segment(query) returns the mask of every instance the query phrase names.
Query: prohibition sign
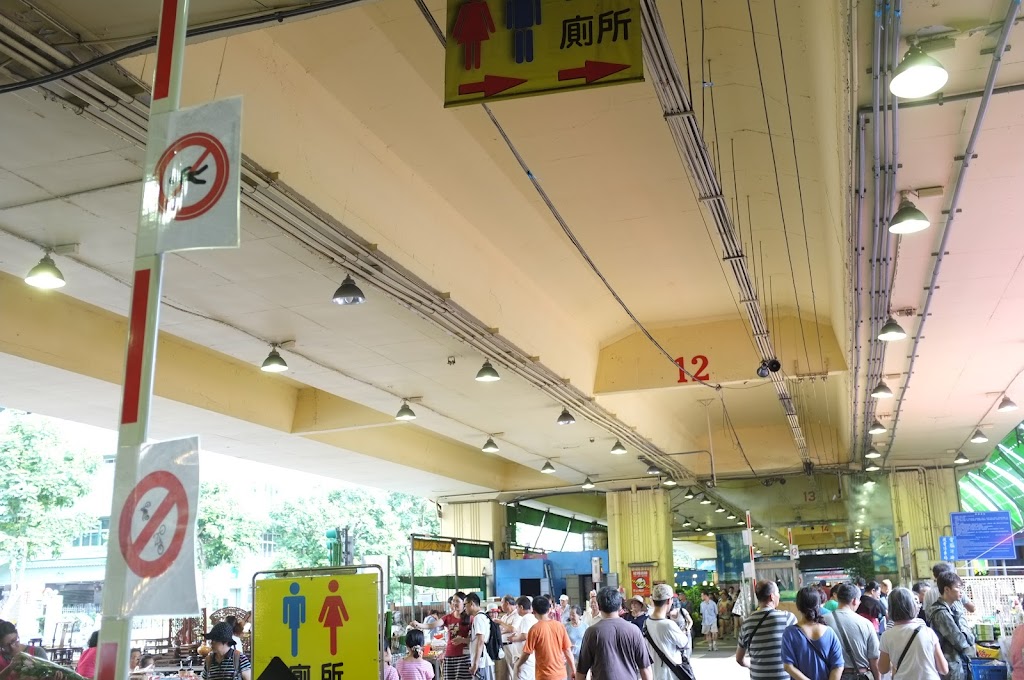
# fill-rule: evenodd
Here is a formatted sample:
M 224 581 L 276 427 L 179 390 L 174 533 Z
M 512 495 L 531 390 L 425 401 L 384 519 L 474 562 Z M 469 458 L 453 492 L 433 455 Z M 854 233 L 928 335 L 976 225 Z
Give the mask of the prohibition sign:
M 187 494 L 179 479 L 173 474 L 165 470 L 157 470 L 144 477 L 128 496 L 119 519 L 119 545 L 127 565 L 133 573 L 143 578 L 160 576 L 170 567 L 182 549 L 189 525 L 189 511 Z M 172 510 L 176 510 L 177 518 L 174 525 L 166 528 L 171 530 L 168 545 L 152 561 L 141 556 L 152 538 L 165 526 L 164 522 Z M 144 496 L 150 491 L 159 488 L 165 489 L 168 493 L 158 507 L 151 512 L 140 506 Z M 133 516 L 137 513 L 141 513 L 146 522 L 138 536 L 132 541 Z
M 208 133 L 198 132 L 185 135 L 169 145 L 158 160 L 155 170 L 159 188 L 159 210 L 162 215 L 173 211 L 173 219 L 183 221 L 199 217 L 211 209 L 223 195 L 228 183 L 230 161 L 227 151 L 219 139 Z M 199 200 L 190 205 L 183 204 L 174 211 L 169 210 L 169 206 L 173 204 L 189 183 L 204 184 L 208 181 L 211 183 L 210 188 Z M 198 160 L 183 168 L 179 168 L 182 177 L 166 176 L 173 160 L 179 154 L 193 147 L 199 148 Z M 196 182 L 210 159 L 216 164 L 210 179 L 203 178 Z

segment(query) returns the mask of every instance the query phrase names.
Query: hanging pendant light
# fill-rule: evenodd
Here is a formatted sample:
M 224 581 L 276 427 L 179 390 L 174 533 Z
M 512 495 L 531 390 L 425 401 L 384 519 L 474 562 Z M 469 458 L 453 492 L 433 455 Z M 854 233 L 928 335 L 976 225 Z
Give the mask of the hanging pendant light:
M 396 420 L 405 421 L 410 421 L 416 419 L 416 414 L 411 408 L 406 400 L 403 400 L 402 404 L 395 417 Z
M 475 380 L 479 382 L 492 382 L 499 381 L 501 378 L 497 371 L 494 369 L 489 360 L 485 360 L 482 366 L 476 375 Z
M 48 290 L 60 288 L 64 286 L 66 282 L 62 274 L 55 264 L 48 251 L 44 255 L 37 265 L 34 266 L 25 277 L 24 281 L 29 285 L 39 289 Z
M 488 437 L 485 443 L 481 449 L 483 452 L 490 453 L 495 453 L 500 450 L 498 446 L 492 437 Z
M 877 434 L 881 434 L 887 431 L 887 428 L 876 418 L 868 430 L 869 433 L 874 435 Z
M 611 454 L 617 455 L 621 455 L 627 453 L 627 450 L 622 443 L 617 439 L 610 451 Z
M 668 477 L 663 480 L 662 485 L 668 487 L 675 487 L 678 483 L 672 477 Z
M 875 472 L 881 469 L 877 464 L 873 463 L 872 463 L 865 467 L 865 471 L 868 472 Z
M 930 227 L 930 222 L 926 215 L 911 201 L 907 197 L 907 192 L 902 192 L 902 198 L 898 209 L 889 222 L 888 229 L 890 233 L 900 235 L 910 234 L 922 231 Z
M 661 470 L 657 466 L 652 463 L 648 467 L 645 474 L 652 475 L 661 475 Z
M 965 464 L 970 462 L 970 459 L 962 452 L 958 452 L 957 455 L 953 461 L 954 465 L 960 465 Z
M 719 505 L 715 511 L 717 513 L 722 513 L 726 512 L 725 508 Z
M 893 397 L 893 394 L 891 390 L 884 381 L 880 381 L 871 392 L 871 397 L 878 399 L 888 399 Z
M 684 496 L 685 499 L 690 500 L 694 498 L 696 494 L 695 493 L 691 488 L 688 488 Z
M 893 317 L 889 317 L 886 322 L 880 330 L 877 337 L 879 341 L 890 342 L 906 339 L 907 335 L 903 328 L 897 323 Z
M 277 373 L 287 371 L 288 365 L 278 351 L 276 345 L 273 345 L 271 350 L 267 357 L 261 365 L 261 370 L 265 372 Z
M 689 519 L 685 518 L 684 517 L 684 522 L 680 525 L 683 527 L 687 527 L 692 525 L 692 523 Z
M 550 474 L 555 472 L 555 467 L 549 462 L 551 461 L 546 461 L 542 467 L 540 471 L 545 474 Z
M 945 84 L 948 78 L 948 73 L 941 63 L 924 52 L 918 44 L 912 44 L 895 71 L 889 86 L 890 92 L 894 95 L 901 98 L 918 98 L 927 96 L 936 92 Z
M 974 433 L 970 438 L 970 442 L 975 443 L 985 443 L 989 441 L 988 437 L 979 429 L 976 429 Z
M 712 537 L 715 535 L 713 531 L 708 531 L 706 535 L 706 536 L 711 537 Z
M 739 526 L 744 526 L 745 524 L 746 523 L 742 520 L 740 520 L 735 523 Z
M 697 532 L 703 532 L 703 529 L 699 524 L 695 527 L 694 531 Z
M 737 518 L 736 514 L 732 511 L 730 511 L 727 517 L 728 520 L 734 520 Z
M 585 480 L 581 486 L 582 488 L 587 490 L 592 489 L 596 486 L 589 476 L 587 476 Z
M 700 502 L 701 505 L 710 505 L 712 502 L 710 498 L 706 495 L 704 495 L 704 496 Z
M 560 425 L 570 425 L 576 423 L 575 419 L 572 415 L 564 406 L 556 422 Z
M 865 459 L 876 459 L 881 457 L 881 453 L 874 447 L 870 447 L 865 454 Z
M 347 275 L 332 297 L 333 302 L 340 305 L 353 305 L 365 303 L 365 296 L 361 289 L 357 286 L 351 275 Z
M 1008 412 L 1016 410 L 1018 408 L 1015 402 L 1013 402 L 1008 396 L 1004 396 L 1001 401 L 997 408 L 997 411 L 1002 412 Z

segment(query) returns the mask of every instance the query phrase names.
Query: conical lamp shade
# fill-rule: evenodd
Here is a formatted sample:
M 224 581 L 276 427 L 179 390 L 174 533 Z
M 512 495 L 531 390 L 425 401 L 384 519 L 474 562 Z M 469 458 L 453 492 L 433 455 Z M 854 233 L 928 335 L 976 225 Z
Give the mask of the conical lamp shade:
M 476 375 L 475 380 L 481 382 L 494 382 L 500 380 L 500 376 L 488 360 L 485 360 L 481 368 Z
M 893 393 L 883 380 L 871 391 L 871 397 L 878 399 L 888 399 L 893 397 Z
M 499 451 L 499 447 L 491 437 L 488 437 L 487 441 L 486 441 L 481 450 L 488 453 L 495 453 Z
M 276 348 L 273 348 L 261 366 L 261 370 L 265 372 L 283 372 L 288 370 L 288 365 L 278 352 Z
M 350 305 L 361 304 L 365 302 L 365 296 L 361 289 L 356 285 L 351 275 L 347 275 L 332 297 L 333 302 L 340 305 Z
M 63 287 L 66 283 L 61 272 L 56 266 L 49 254 L 46 254 L 37 265 L 33 267 L 24 279 L 27 284 L 40 289 L 48 290 Z
M 890 220 L 888 228 L 891 233 L 901 235 L 915 233 L 927 229 L 930 225 L 930 221 L 924 213 L 917 208 L 915 204 L 907 199 L 903 199 L 898 210 Z
M 547 460 L 542 467 L 540 471 L 545 474 L 550 474 L 555 472 L 554 466 Z
M 568 408 L 563 408 L 556 422 L 560 425 L 570 425 L 575 423 L 575 419 L 572 415 L 567 409 Z
M 937 92 L 946 82 L 948 78 L 948 73 L 941 63 L 927 54 L 918 45 L 912 45 L 898 66 L 889 85 L 890 92 L 900 98 L 920 98 Z
M 417 416 L 405 400 L 401 406 L 395 417 L 396 420 L 407 421 L 414 420 Z
M 887 342 L 897 341 L 905 339 L 907 335 L 903 328 L 890 316 L 877 335 L 879 340 Z

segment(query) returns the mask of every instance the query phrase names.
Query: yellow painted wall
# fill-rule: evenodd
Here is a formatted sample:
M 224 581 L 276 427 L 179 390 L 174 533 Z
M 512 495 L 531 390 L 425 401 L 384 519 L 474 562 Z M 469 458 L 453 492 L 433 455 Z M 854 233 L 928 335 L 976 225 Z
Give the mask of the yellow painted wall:
M 507 557 L 507 544 L 505 538 L 506 507 L 497 502 L 489 501 L 477 503 L 451 504 L 442 507 L 441 528 L 441 535 L 451 537 L 491 541 L 495 543 L 495 559 L 503 559 Z M 489 584 L 493 584 L 494 575 L 488 560 L 460 557 L 458 561 L 459 574 L 478 576 L 487 571 L 489 575 Z M 489 594 L 493 594 L 493 585 L 489 585 Z
M 671 583 L 673 578 L 673 560 L 670 505 L 668 495 L 663 489 L 610 492 L 606 496 L 608 515 L 609 571 L 618 573 L 620 585 L 627 586 L 630 563 L 656 562 L 658 566 L 652 567 L 652 581 L 663 580 Z

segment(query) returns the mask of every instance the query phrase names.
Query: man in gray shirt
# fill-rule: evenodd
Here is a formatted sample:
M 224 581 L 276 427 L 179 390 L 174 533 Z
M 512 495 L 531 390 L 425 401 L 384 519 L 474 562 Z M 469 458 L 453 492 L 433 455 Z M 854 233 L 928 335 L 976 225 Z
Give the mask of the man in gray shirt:
M 855 612 L 860 604 L 860 591 L 854 584 L 844 583 L 837 588 L 838 607 L 835 612 L 825 614 L 825 623 L 836 633 L 843 651 L 844 661 L 843 680 L 853 680 L 869 673 L 874 680 L 881 680 L 878 666 L 879 650 L 878 633 L 868 620 Z
M 653 680 L 650 656 L 640 628 L 618 617 L 622 604 L 622 597 L 615 588 L 603 587 L 597 593 L 598 606 L 601 613 L 599 621 L 587 628 L 581 646 L 575 680 L 586 680 L 589 671 L 593 680 Z

